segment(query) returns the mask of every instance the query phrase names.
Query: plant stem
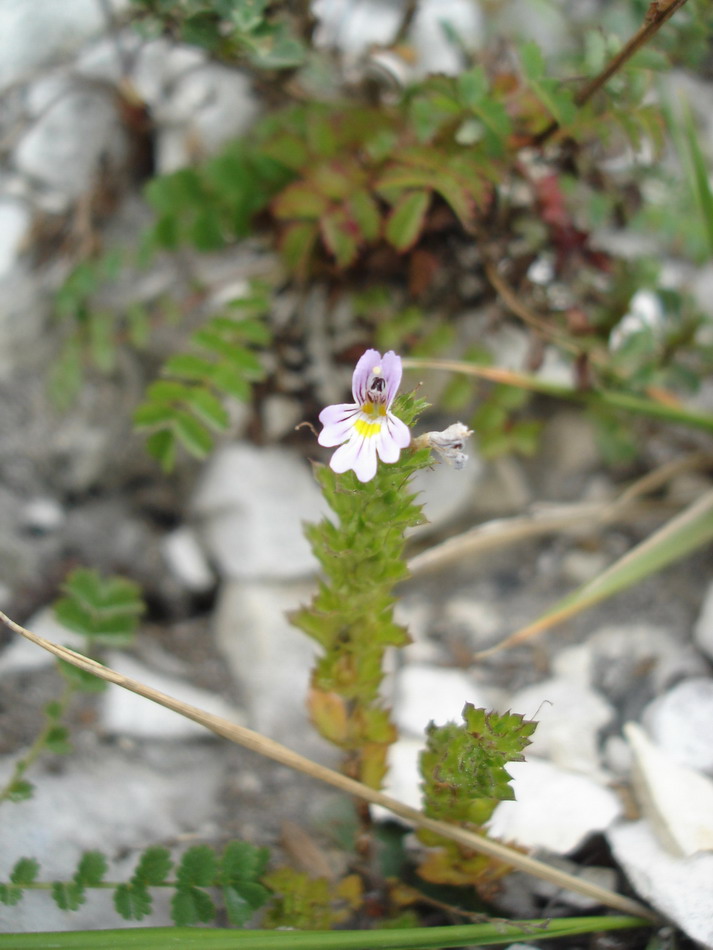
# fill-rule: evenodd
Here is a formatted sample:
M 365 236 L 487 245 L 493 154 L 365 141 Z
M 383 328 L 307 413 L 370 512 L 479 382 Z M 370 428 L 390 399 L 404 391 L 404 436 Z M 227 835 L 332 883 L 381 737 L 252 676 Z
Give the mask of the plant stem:
M 671 0 L 667 3 L 662 0 L 652 0 L 641 27 L 603 69 L 600 73 L 579 90 L 575 97 L 575 103 L 580 107 L 587 103 L 629 59 L 651 39 L 667 21 L 685 4 L 688 0 Z M 553 121 L 535 137 L 535 144 L 542 145 L 557 132 L 560 127 L 558 121 Z
M 42 729 L 30 747 L 26 755 L 19 759 L 16 763 L 12 774 L 6 784 L 0 791 L 0 803 L 11 798 L 14 786 L 34 763 L 44 750 L 51 732 L 66 711 L 75 689 L 70 683 L 66 682 L 57 702 L 58 706 L 57 715 L 53 716 L 45 714 L 45 722 Z

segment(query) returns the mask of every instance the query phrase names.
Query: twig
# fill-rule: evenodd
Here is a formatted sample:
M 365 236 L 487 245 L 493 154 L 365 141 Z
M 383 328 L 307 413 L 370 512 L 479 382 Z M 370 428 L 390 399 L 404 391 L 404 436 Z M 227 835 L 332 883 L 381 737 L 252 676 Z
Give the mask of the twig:
M 670 19 L 688 0 L 672 0 L 667 4 L 660 0 L 652 0 L 644 19 L 644 23 L 640 28 L 602 70 L 598 75 L 581 88 L 574 98 L 576 105 L 581 107 L 589 101 L 602 86 L 641 48 L 655 35 L 668 19 Z M 543 145 L 559 128 L 559 123 L 553 120 L 535 139 L 536 145 Z
M 149 699 L 201 725 L 216 734 L 272 760 L 323 782 L 363 801 L 379 805 L 408 822 L 431 831 L 478 853 L 485 854 L 505 864 L 569 890 L 584 894 L 605 906 L 652 921 L 660 920 L 651 910 L 633 900 L 568 874 L 495 841 L 461 827 L 436 820 L 393 798 L 311 760 L 260 734 L 147 686 L 74 651 L 46 639 L 26 629 L 0 611 L 0 621 L 10 629 L 61 659 L 102 679 Z

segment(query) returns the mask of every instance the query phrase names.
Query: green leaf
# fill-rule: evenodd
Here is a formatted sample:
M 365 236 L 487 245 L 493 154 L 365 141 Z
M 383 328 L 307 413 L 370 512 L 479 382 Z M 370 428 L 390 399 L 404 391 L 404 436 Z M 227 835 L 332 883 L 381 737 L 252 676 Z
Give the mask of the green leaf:
M 176 438 L 171 430 L 168 429 L 153 433 L 147 438 L 147 450 L 151 456 L 157 460 L 165 472 L 171 471 L 175 463 L 176 453 Z
M 10 875 L 10 880 L 13 884 L 20 885 L 28 885 L 33 883 L 36 879 L 39 872 L 39 864 L 35 859 L 25 858 L 21 858 L 15 864 Z
M 89 887 L 96 887 L 101 883 L 107 871 L 108 867 L 105 856 L 100 851 L 90 851 L 83 854 L 80 860 L 77 871 L 74 877 L 75 883 Z
M 204 458 L 209 454 L 213 447 L 214 442 L 212 437 L 201 423 L 187 412 L 180 410 L 176 410 L 173 421 L 173 429 L 176 436 L 190 453 L 198 458 Z
M 524 75 L 528 84 L 534 93 L 555 119 L 560 126 L 565 126 L 574 119 L 577 109 L 570 90 L 562 87 L 555 81 L 546 77 L 544 59 L 541 51 L 535 42 L 531 41 L 520 46 L 520 57 Z
M 480 66 L 475 66 L 459 75 L 457 79 L 457 85 L 460 102 L 465 106 L 469 108 L 473 108 L 479 104 L 488 94 L 489 90 L 489 84 L 484 69 Z
M 120 884 L 114 891 L 114 905 L 117 912 L 126 920 L 141 920 L 151 912 L 152 900 L 150 893 L 143 884 L 134 883 Z
M 174 922 L 177 926 L 184 926 L 199 923 L 209 923 L 215 918 L 215 907 L 210 896 L 198 887 L 191 885 L 179 885 L 176 890 L 171 900 L 171 915 Z
M 45 746 L 48 751 L 55 754 L 67 754 L 72 751 L 72 746 L 69 740 L 69 733 L 66 727 L 57 725 L 49 729 L 46 735 Z
M 7 797 L 10 801 L 17 803 L 31 799 L 34 793 L 34 785 L 29 781 L 22 779 L 17 779 L 12 784 L 8 792 Z
M 131 881 L 153 886 L 163 884 L 166 880 L 173 865 L 170 853 L 166 848 L 159 846 L 149 846 L 141 855 Z
M 219 400 L 207 389 L 195 387 L 191 392 L 187 402 L 194 414 L 217 431 L 223 431 L 228 427 L 229 421 L 228 413 Z
M 272 202 L 272 211 L 278 219 L 290 219 L 295 218 L 299 219 L 316 220 L 322 215 L 329 205 L 329 199 L 322 193 L 316 190 L 315 186 L 307 182 L 295 182 L 284 189 Z
M 69 911 L 75 911 L 84 903 L 86 899 L 84 887 L 80 884 L 76 882 L 53 882 L 51 892 L 54 900 L 60 910 Z
M 3 904 L 7 906 L 15 906 L 20 902 L 23 896 L 22 888 L 0 883 L 0 904 Z M 2 946 L 2 935 L 0 935 L 0 946 Z
M 287 227 L 282 233 L 279 244 L 281 253 L 289 270 L 300 279 L 304 279 L 307 275 L 319 234 L 318 224 L 309 222 L 297 222 Z
M 386 222 L 385 235 L 388 241 L 398 250 L 403 252 L 411 248 L 418 239 L 423 228 L 431 197 L 429 191 L 411 191 L 404 194 L 398 199 Z
M 702 220 L 709 247 L 709 252 L 713 255 L 713 191 L 711 187 L 708 167 L 699 143 L 698 136 L 692 111 L 689 106 L 685 113 L 685 132 L 689 155 L 690 169 L 691 189 L 696 199 Z
M 326 247 L 334 257 L 339 268 L 345 268 L 351 265 L 355 260 L 358 254 L 360 241 L 362 236 L 355 221 L 350 218 L 343 207 L 335 207 L 323 216 L 319 222 L 322 238 Z
M 91 639 L 95 639 L 113 645 L 127 645 L 132 642 L 138 625 L 138 619 L 144 608 L 137 585 L 125 578 L 115 577 L 102 578 L 95 570 L 77 569 L 69 575 L 62 586 L 66 596 L 56 601 L 53 607 L 55 615 L 63 625 Z
M 183 855 L 177 870 L 177 880 L 179 884 L 185 885 L 211 886 L 214 882 L 218 869 L 218 862 L 214 851 L 206 845 L 200 845 L 189 848 Z

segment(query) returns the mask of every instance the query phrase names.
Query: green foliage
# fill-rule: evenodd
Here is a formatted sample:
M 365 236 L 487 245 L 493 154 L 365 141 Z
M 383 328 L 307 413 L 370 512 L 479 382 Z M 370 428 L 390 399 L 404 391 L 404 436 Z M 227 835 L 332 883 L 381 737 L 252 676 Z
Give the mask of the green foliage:
M 214 445 L 213 433 L 226 430 L 231 420 L 224 401 L 231 399 L 248 400 L 253 382 L 264 377 L 264 369 L 256 349 L 268 345 L 271 332 L 262 321 L 271 303 L 265 286 L 253 284 L 247 295 L 232 302 L 227 313 L 212 317 L 189 338 L 189 352 L 174 355 L 163 365 L 162 374 L 166 378 L 152 384 L 147 391 L 145 400 L 134 414 L 134 424 L 138 430 L 151 430 L 146 443 L 149 451 L 167 471 L 172 468 L 179 444 L 195 457 L 205 457 Z
M 509 762 L 524 761 L 523 752 L 537 724 L 511 712 L 500 714 L 477 708 L 466 702 L 463 712 L 464 724 L 449 723 L 440 727 L 431 722 L 427 730 L 427 745 L 420 759 L 425 814 L 441 820 L 459 822 L 481 827 L 490 819 L 499 802 L 514 799 L 510 784 L 511 778 L 505 767 Z M 473 852 L 430 832 L 418 831 L 419 838 L 432 848 L 419 866 L 419 874 L 426 880 L 434 883 L 457 885 L 473 885 L 485 896 L 507 869 L 500 863 Z
M 288 867 L 283 867 L 271 872 L 263 880 L 273 893 L 273 897 L 264 919 L 264 926 L 272 928 L 287 926 L 301 930 L 329 930 L 348 919 L 362 904 L 362 886 L 360 878 L 351 874 L 335 884 L 322 877 L 313 877 Z
M 140 616 L 144 610 L 138 586 L 133 582 L 121 577 L 102 578 L 96 571 L 89 569 L 77 569 L 68 576 L 62 586 L 64 596 L 54 604 L 54 612 L 57 619 L 62 625 L 85 636 L 90 644 L 106 646 L 129 646 L 133 641 Z
M 523 751 L 536 727 L 536 723 L 525 720 L 523 716 L 511 713 L 499 714 L 476 708 L 467 702 L 463 710 L 464 725 L 450 723 L 440 727 L 431 723 L 427 730 L 427 745 L 420 762 L 424 794 L 424 811 L 431 817 L 443 820 L 467 822 L 481 826 L 488 821 L 498 802 L 515 798 L 509 783 L 511 779 L 504 766 L 509 762 L 524 760 Z
M 268 0 L 182 0 L 181 4 L 173 0 L 133 0 L 134 16 L 143 32 L 154 34 L 167 33 L 183 42 L 204 47 L 214 55 L 232 61 L 244 59 L 257 68 L 268 69 L 291 69 L 301 64 L 306 54 L 303 43 L 291 30 L 289 21 L 279 9 L 281 5 L 272 3 Z
M 133 874 L 127 882 L 113 883 L 105 881 L 108 868 L 107 860 L 101 852 L 96 851 L 84 853 L 71 880 L 48 883 L 38 881 L 40 866 L 34 859 L 22 858 L 14 866 L 7 882 L 0 882 L 0 903 L 10 906 L 17 904 L 26 890 L 48 890 L 60 910 L 74 911 L 84 904 L 91 889 L 111 888 L 116 912 L 126 920 L 140 921 L 151 913 L 153 902 L 151 889 L 158 887 L 172 889 L 171 912 L 173 921 L 178 926 L 212 922 L 217 910 L 209 891 L 220 893 L 230 922 L 237 927 L 243 926 L 269 899 L 269 891 L 260 881 L 265 872 L 268 856 L 267 849 L 255 847 L 245 842 L 234 841 L 227 844 L 220 856 L 207 846 L 198 846 L 188 849 L 179 861 L 174 879 L 169 879 L 174 864 L 169 851 L 161 846 L 151 846 L 140 855 Z
M 379 696 L 384 654 L 388 646 L 402 646 L 409 642 L 407 632 L 393 620 L 393 586 L 407 575 L 403 554 L 405 529 L 421 522 L 422 514 L 408 483 L 415 471 L 430 464 L 429 450 L 405 450 L 396 464 L 379 464 L 375 478 L 361 484 L 352 471 L 339 476 L 327 467 L 318 467 L 316 475 L 336 520 L 324 519 L 320 524 L 307 526 L 306 534 L 325 574 L 310 606 L 293 613 L 290 620 L 323 648 L 312 677 L 309 704 L 312 719 L 320 734 L 347 752 L 346 771 L 367 784 L 378 788 L 384 776 L 386 751 L 395 738 L 395 729 Z M 398 397 L 392 410 L 410 427 L 424 408 L 424 402 L 409 394 Z

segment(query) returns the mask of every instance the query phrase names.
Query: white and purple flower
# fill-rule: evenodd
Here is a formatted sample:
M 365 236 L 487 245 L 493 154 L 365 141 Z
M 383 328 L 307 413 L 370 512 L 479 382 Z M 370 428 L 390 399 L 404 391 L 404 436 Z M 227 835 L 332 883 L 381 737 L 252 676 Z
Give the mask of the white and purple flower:
M 400 385 L 402 374 L 401 358 L 391 350 L 383 355 L 371 348 L 363 354 L 355 367 L 352 383 L 353 403 L 328 406 L 318 416 L 324 428 L 317 438 L 320 444 L 328 447 L 339 446 L 330 460 L 330 467 L 339 474 L 352 469 L 360 481 L 367 482 L 375 476 L 378 456 L 385 463 L 397 462 L 401 450 L 409 445 L 411 439 L 408 427 L 389 411 Z

